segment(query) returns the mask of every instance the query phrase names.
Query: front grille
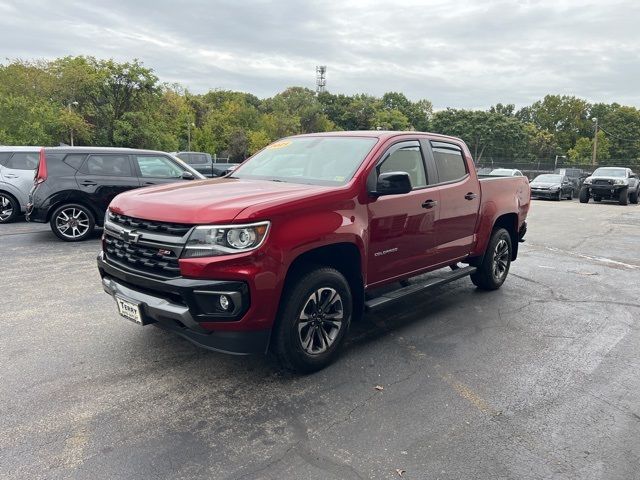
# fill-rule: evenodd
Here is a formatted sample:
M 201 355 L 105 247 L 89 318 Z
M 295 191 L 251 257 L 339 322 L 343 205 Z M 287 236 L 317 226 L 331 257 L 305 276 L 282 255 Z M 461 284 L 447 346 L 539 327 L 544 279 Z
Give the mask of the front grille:
M 184 235 L 193 227 L 189 225 L 154 221 L 139 219 L 123 215 L 116 214 L 112 212 L 109 212 L 109 220 L 118 225 L 129 228 L 139 230 L 145 230 L 150 232 L 165 233 L 172 235 L 180 236 Z
M 610 180 L 604 180 L 600 179 L 602 180 L 594 180 L 593 184 L 596 185 L 611 185 L 613 182 Z
M 168 278 L 174 278 L 180 276 L 180 270 L 177 256 L 173 251 L 166 249 L 162 253 L 160 248 L 156 248 L 129 243 L 106 234 L 104 237 L 104 251 L 108 260 L 124 266 L 135 271 L 148 273 Z

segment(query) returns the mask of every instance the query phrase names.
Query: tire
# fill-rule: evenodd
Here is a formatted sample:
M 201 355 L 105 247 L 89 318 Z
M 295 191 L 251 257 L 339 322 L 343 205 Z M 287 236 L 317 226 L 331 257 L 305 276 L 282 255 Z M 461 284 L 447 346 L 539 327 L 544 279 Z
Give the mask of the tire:
M 622 188 L 619 192 L 618 196 L 619 204 L 622 205 L 628 205 L 629 201 L 628 188 Z
M 629 199 L 630 203 L 634 204 L 638 204 L 639 198 L 639 192 L 640 191 L 636 190 L 629 195 Z
M 483 290 L 495 290 L 501 287 L 505 280 L 509 271 L 512 255 L 512 244 L 511 237 L 505 228 L 501 228 L 494 230 L 490 239 L 481 264 L 477 267 L 477 271 L 470 276 L 474 285 Z
M 310 373 L 323 369 L 336 359 L 349 327 L 353 311 L 351 290 L 345 277 L 335 269 L 326 267 L 315 267 L 307 270 L 293 279 L 284 293 L 274 339 L 275 352 L 281 365 L 287 369 L 299 373 Z
M 0 224 L 9 223 L 15 220 L 20 213 L 20 206 L 18 201 L 13 196 L 9 194 L 4 192 L 0 192 Z
M 579 193 L 579 199 L 580 203 L 588 203 L 590 197 L 588 188 L 581 188 L 580 192 Z
M 562 199 L 562 194 L 561 189 L 554 198 L 553 196 L 553 200 L 556 201 L 561 201 Z
M 50 225 L 53 232 L 56 236 L 62 240 L 70 242 L 76 242 L 85 240 L 91 236 L 94 230 L 95 224 L 95 218 L 93 213 L 85 206 L 78 204 L 67 204 L 59 207 L 54 211 L 50 219 Z
M 572 188 L 569 192 L 569 195 L 567 196 L 567 200 L 573 200 L 574 192 Z

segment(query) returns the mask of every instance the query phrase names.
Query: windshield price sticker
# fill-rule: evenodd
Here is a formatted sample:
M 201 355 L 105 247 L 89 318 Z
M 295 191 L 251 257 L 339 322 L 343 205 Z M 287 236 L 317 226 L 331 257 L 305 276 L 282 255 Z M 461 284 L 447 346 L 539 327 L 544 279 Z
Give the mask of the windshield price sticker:
M 291 141 L 279 141 L 281 142 L 276 142 L 266 147 L 268 149 L 278 149 L 283 148 L 291 144 Z

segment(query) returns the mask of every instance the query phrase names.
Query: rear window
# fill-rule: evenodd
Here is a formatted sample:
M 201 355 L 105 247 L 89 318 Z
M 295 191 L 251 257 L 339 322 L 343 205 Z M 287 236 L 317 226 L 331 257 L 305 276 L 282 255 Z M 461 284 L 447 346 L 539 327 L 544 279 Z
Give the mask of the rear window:
M 39 161 L 39 152 L 18 152 L 13 154 L 10 158 L 3 162 L 4 166 L 10 169 L 27 170 L 34 170 L 37 168 Z
M 106 176 L 133 177 L 131 167 L 128 155 L 90 155 L 87 159 L 81 169 L 81 172 L 89 175 Z
M 455 145 L 442 142 L 431 142 L 436 167 L 440 183 L 450 182 L 462 179 L 467 173 L 466 164 L 460 148 Z

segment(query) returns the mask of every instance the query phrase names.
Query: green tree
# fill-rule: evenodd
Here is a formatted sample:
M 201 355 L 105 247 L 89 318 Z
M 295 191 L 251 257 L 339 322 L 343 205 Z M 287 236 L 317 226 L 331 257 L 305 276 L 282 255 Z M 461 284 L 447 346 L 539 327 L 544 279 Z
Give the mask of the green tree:
M 571 162 L 575 164 L 586 163 L 591 163 L 593 151 L 593 139 L 585 137 L 580 137 L 577 141 L 574 147 L 568 150 L 568 157 Z M 602 162 L 606 164 L 606 161 L 609 157 L 610 143 L 604 132 L 600 131 L 598 133 L 597 158 L 599 163 Z

